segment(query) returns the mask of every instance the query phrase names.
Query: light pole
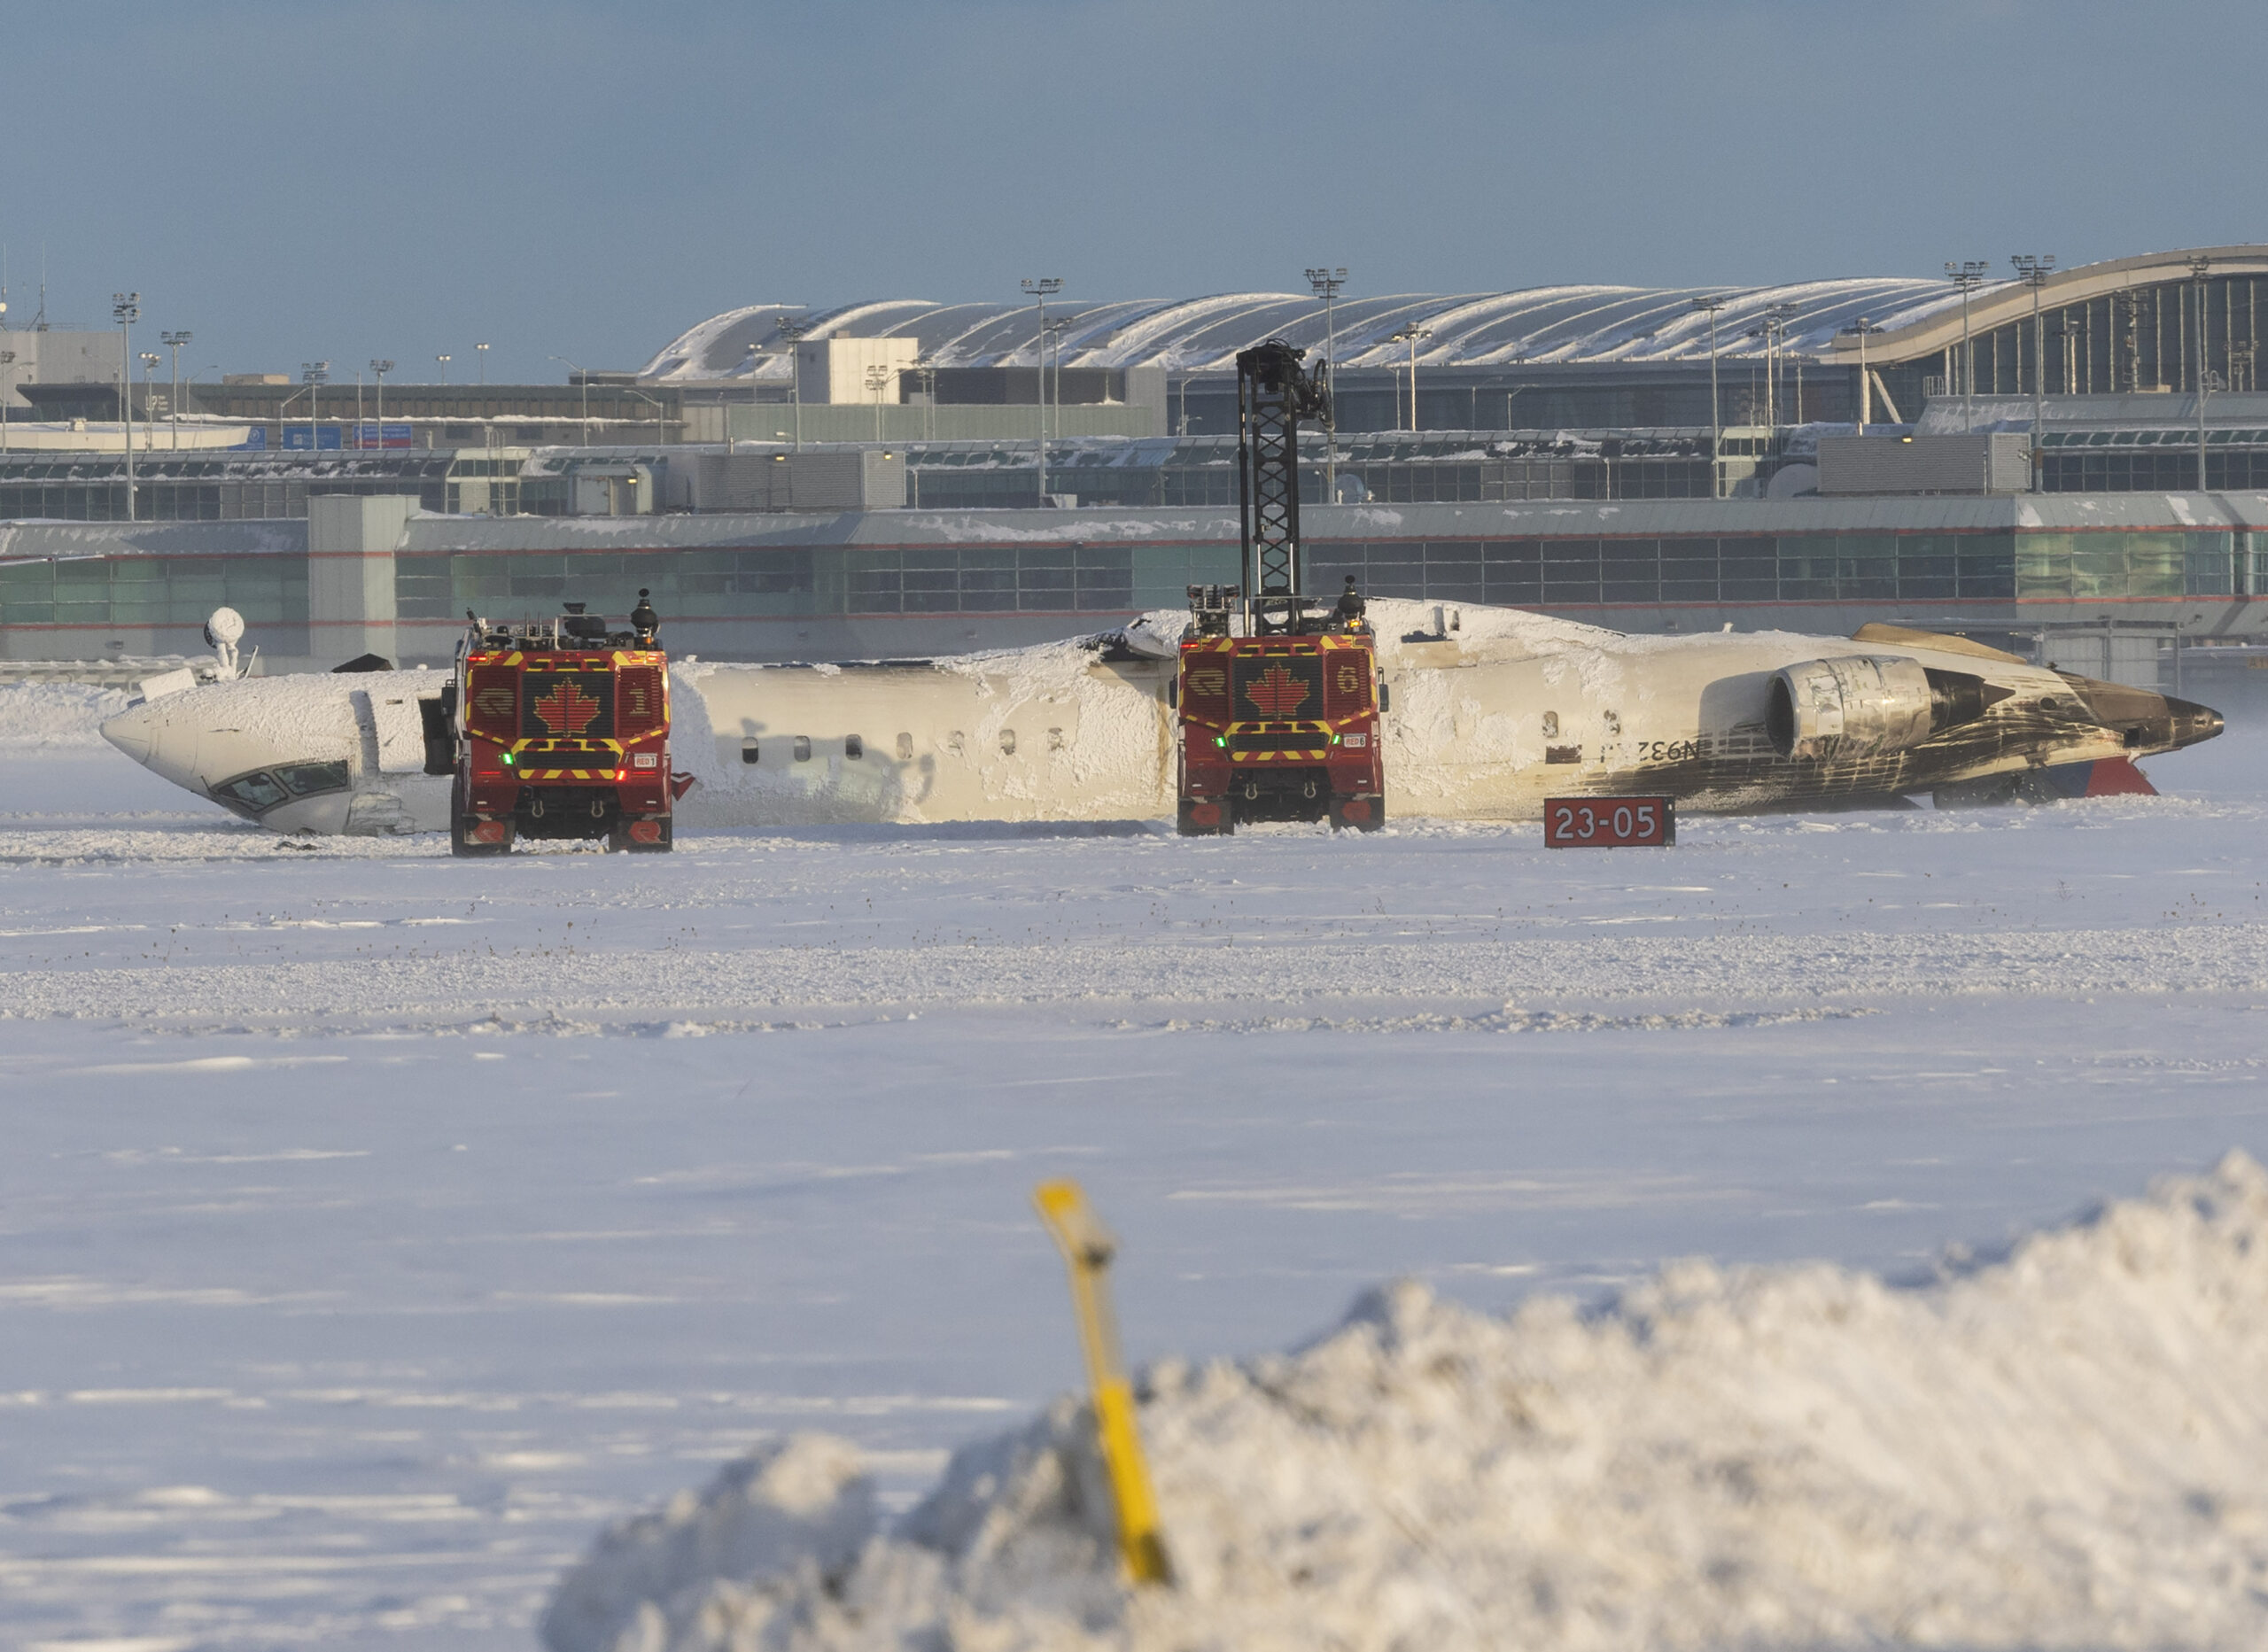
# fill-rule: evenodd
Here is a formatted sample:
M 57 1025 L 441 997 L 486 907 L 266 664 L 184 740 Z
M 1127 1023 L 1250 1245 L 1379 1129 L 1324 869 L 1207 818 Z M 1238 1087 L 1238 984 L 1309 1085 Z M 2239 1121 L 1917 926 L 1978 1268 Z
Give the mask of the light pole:
M 1767 444 L 1776 442 L 1777 413 L 1776 391 L 1781 347 L 1784 343 L 1787 323 L 1797 307 L 1792 302 L 1784 302 L 1769 306 L 1766 317 L 1767 361 Z M 1794 409 L 1798 423 L 1800 419 L 1800 407 Z
M 320 451 L 319 429 L 319 386 L 328 381 L 330 363 L 327 361 L 310 363 L 303 362 L 302 378 L 310 399 L 310 452 Z
M 390 359 L 371 359 L 369 365 L 376 381 L 376 419 L 378 428 L 379 446 L 383 450 L 386 444 L 384 427 L 383 393 L 384 375 L 395 368 L 395 362 Z
M 799 453 L 801 443 L 800 385 L 800 343 L 811 330 L 808 323 L 782 314 L 775 317 L 775 334 L 788 344 L 791 370 L 791 400 L 793 410 L 793 450 Z
M 0 383 L 0 454 L 8 452 L 7 417 L 7 399 L 13 392 L 12 387 Z M 12 350 L 0 350 L 0 378 L 5 378 L 4 369 L 13 364 L 18 358 L 17 353 Z
M 181 388 L 179 355 L 182 347 L 192 342 L 193 334 L 187 330 L 161 332 L 161 342 L 172 351 L 172 404 L 169 411 L 173 430 L 172 448 L 178 450 Z
M 1870 423 L 1871 405 L 1871 385 L 1867 358 L 1867 341 L 1869 336 L 1881 334 L 1887 330 L 1870 323 L 1867 317 L 1859 316 L 1853 328 L 1846 330 L 1845 336 L 1854 336 L 1858 342 L 1859 358 L 1860 395 L 1856 433 L 1862 437 Z
M 633 388 L 625 386 L 628 393 L 656 408 L 656 431 L 657 446 L 666 445 L 664 428 L 665 404 Z
M 132 409 L 130 399 L 130 326 L 139 314 L 138 292 L 113 293 L 113 317 L 121 329 L 120 399 L 124 441 L 127 521 L 136 520 L 136 508 L 134 463 Z
M 1306 268 L 1305 274 L 1314 293 L 1324 301 L 1326 311 L 1326 338 L 1323 364 L 1326 394 L 1324 407 L 1325 435 L 1326 502 L 1336 503 L 1335 388 L 1331 379 L 1335 354 L 1335 299 L 1346 283 L 1348 272 L 1345 267 Z
M 139 353 L 144 374 L 144 392 L 143 410 L 145 425 L 149 423 L 151 399 L 151 376 L 155 367 L 163 358 L 161 353 L 144 352 Z M 154 437 L 151 446 L 154 448 Z
M 1388 337 L 1390 342 L 1402 342 L 1408 345 L 1410 394 L 1410 423 L 1409 428 L 1414 435 L 1418 430 L 1418 342 L 1433 336 L 1432 330 L 1421 327 L 1412 321 Z
M 1961 370 L 1964 434 L 1973 431 L 1973 351 L 1970 334 L 1970 295 L 1982 283 L 1989 266 L 1985 260 L 1968 260 L 1957 264 L 1949 260 L 1944 266 L 1946 277 L 1961 291 L 1962 301 L 1962 346 Z
M 881 363 L 872 363 L 865 370 L 865 384 L 875 409 L 875 439 L 878 444 L 884 440 L 883 423 L 883 392 L 892 377 L 891 370 Z
M 586 447 L 590 446 L 590 425 L 588 411 L 588 389 L 587 374 L 579 365 L 561 355 L 552 354 L 547 358 L 566 364 L 575 375 L 581 390 L 581 423 L 582 445 Z
M 1047 417 L 1045 390 L 1046 322 L 1045 307 L 1047 298 L 1060 291 L 1064 283 L 1062 278 L 1024 278 L 1021 283 L 1022 292 L 1035 299 L 1037 314 L 1037 346 L 1040 383 L 1037 410 L 1038 435 L 1036 447 L 1038 501 L 1044 507 L 1047 496 L 1046 468 Z
M 923 425 L 925 438 L 935 439 L 936 381 L 936 367 L 932 354 L 925 350 L 917 359 L 915 366 L 923 381 L 925 402 Z
M 2197 292 L 2197 412 L 2198 415 L 2197 489 L 2201 493 L 2207 491 L 2207 398 L 2209 392 L 2207 360 L 2208 275 L 2210 260 L 2199 255 L 2189 261 Z
M 2043 431 L 2044 339 L 2041 309 L 2041 291 L 2055 264 L 2054 255 L 2012 255 L 2011 261 L 2019 281 L 2030 288 L 2032 295 L 2033 345 L 2033 403 L 2031 447 L 2031 492 L 2043 491 L 2044 462 L 2041 446 Z
M 436 360 L 440 370 L 440 384 L 445 387 L 448 384 L 448 371 L 453 357 L 450 353 L 437 353 Z
M 1052 380 L 1052 389 L 1051 400 L 1052 423 L 1057 439 L 1060 439 L 1060 345 L 1061 337 L 1071 323 L 1069 317 L 1060 317 L 1047 323 L 1045 333 L 1049 353 L 1053 363 Z
M 481 342 L 475 345 L 476 357 L 478 365 L 478 384 L 484 387 L 485 384 L 485 366 L 486 353 L 492 346 L 488 343 Z
M 1708 318 L 1711 386 L 1713 497 L 1722 497 L 1721 433 L 1717 326 L 1717 314 L 1727 304 L 1726 296 L 1720 294 L 1693 299 L 1690 302 L 1691 310 L 1705 314 Z

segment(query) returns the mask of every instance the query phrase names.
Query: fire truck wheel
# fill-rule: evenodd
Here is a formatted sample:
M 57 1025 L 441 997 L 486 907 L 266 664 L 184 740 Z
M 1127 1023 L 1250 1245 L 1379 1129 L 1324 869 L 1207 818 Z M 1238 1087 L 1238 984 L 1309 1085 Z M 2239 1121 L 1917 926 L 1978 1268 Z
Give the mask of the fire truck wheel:
M 462 857 L 487 857 L 509 854 L 513 833 L 509 823 L 478 823 L 465 809 L 462 778 L 453 783 L 451 803 L 451 846 L 453 856 Z M 485 826 L 493 833 L 501 827 L 501 834 L 489 841 L 480 841 L 474 835 Z
M 1334 830 L 1351 828 L 1361 831 L 1376 831 L 1385 824 L 1385 802 L 1382 795 L 1369 796 L 1351 796 L 1333 799 L 1330 812 L 1331 825 Z
M 607 843 L 608 852 L 667 853 L 672 849 L 672 821 L 666 818 L 617 821 L 609 833 Z
M 1234 830 L 1233 814 L 1226 799 L 1184 799 L 1180 800 L 1176 827 L 1181 836 L 1232 834 Z

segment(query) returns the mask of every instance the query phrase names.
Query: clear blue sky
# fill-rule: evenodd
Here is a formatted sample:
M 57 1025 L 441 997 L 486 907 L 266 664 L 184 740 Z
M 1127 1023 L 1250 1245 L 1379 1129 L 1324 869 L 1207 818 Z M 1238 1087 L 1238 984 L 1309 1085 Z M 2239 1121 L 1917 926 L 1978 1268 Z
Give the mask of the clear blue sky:
M 1948 259 L 2055 252 L 2066 264 L 2174 246 L 2266 239 L 2258 85 L 2268 54 L 2268 5 L 2050 0 L 1832 3 L 1130 0 L 868 0 L 827 4 L 495 0 L 0 1 L 0 218 L 18 322 L 29 320 L 45 244 L 53 320 L 105 322 L 113 289 L 140 290 L 147 330 L 192 328 L 195 365 L 282 372 L 327 357 L 340 378 L 377 354 L 423 378 L 442 350 L 470 377 L 475 340 L 492 341 L 491 379 L 557 382 L 560 354 L 598 368 L 637 366 L 685 325 L 736 303 L 1011 298 L 1023 275 L 1061 275 L 1069 299 L 1296 288 L 1308 264 L 1346 264 L 1357 291 L 1488 290 L 1557 281 L 1752 283 L 1852 274 L 1932 274 Z

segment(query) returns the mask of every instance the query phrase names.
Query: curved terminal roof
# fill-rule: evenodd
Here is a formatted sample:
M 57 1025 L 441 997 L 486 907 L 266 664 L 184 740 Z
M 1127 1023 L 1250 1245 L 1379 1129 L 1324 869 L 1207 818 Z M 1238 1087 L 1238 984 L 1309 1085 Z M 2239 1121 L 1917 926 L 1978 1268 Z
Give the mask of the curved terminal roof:
M 1414 324 L 1418 363 L 1437 368 L 1706 361 L 1710 353 L 1710 317 L 1694 301 L 1716 299 L 1716 350 L 1728 360 L 1763 354 L 1766 320 L 1776 314 L 1785 325 L 1779 348 L 1833 361 L 1856 357 L 1852 329 L 1863 318 L 1881 333 L 1869 337 L 1869 356 L 1885 363 L 1937 351 L 1961 336 L 1961 297 L 1944 278 L 1845 278 L 1753 289 L 1550 286 L 1501 293 L 1343 296 L 1335 306 L 1335 359 L 1342 368 L 1406 365 L 1411 341 L 1393 336 Z M 641 370 L 640 378 L 660 383 L 786 381 L 790 374 L 781 319 L 803 320 L 809 337 L 913 337 L 936 368 L 1031 366 L 1037 361 L 1037 314 L 1032 303 L 945 304 L 908 299 L 864 302 L 798 316 L 802 306 L 754 305 L 709 318 L 675 339 Z M 1324 344 L 1325 306 L 1311 295 L 1256 292 L 1186 299 L 1087 302 L 1063 294 L 1049 305 L 1049 323 L 1062 322 L 1059 362 L 1070 368 L 1162 367 L 1177 372 L 1231 372 L 1238 352 L 1274 336 L 1318 353 Z M 2049 276 L 2041 297 L 2047 309 L 2135 286 L 2192 278 L 2192 260 L 2207 258 L 2213 275 L 2268 275 L 2268 245 L 2179 251 L 2075 268 Z M 1971 297 L 1969 327 L 1978 332 L 2031 312 L 2030 291 L 2014 278 L 1987 282 Z

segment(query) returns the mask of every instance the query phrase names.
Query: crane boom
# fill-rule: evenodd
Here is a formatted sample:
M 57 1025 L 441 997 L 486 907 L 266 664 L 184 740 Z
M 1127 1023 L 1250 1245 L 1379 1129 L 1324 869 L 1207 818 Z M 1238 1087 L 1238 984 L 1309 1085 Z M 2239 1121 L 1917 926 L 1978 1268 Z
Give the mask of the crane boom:
M 1275 337 L 1238 354 L 1242 570 L 1250 635 L 1296 633 L 1302 630 L 1309 599 L 1303 593 L 1297 430 L 1301 418 L 1324 419 L 1328 410 L 1328 386 L 1322 368 L 1311 375 L 1301 367 L 1302 351 Z

